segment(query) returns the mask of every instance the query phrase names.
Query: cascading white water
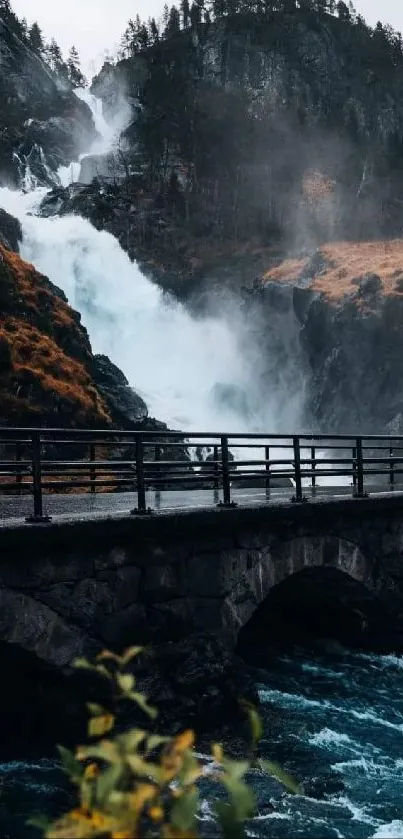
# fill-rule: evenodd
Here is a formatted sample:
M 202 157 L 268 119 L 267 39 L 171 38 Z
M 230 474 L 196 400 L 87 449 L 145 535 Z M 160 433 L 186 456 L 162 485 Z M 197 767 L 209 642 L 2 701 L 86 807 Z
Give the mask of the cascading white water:
M 89 107 L 91 111 L 97 135 L 89 151 L 80 155 L 78 161 L 73 161 L 70 165 L 59 168 L 58 175 L 61 185 L 65 187 L 73 183 L 78 181 L 82 162 L 85 158 L 91 155 L 103 155 L 108 153 L 118 143 L 121 133 L 128 123 L 130 118 L 130 107 L 122 102 L 122 106 L 113 122 L 108 123 L 103 114 L 102 101 L 89 92 L 89 90 L 84 88 L 80 88 L 75 91 L 77 97 Z
M 3 188 L 0 192 L 0 205 L 21 221 L 23 232 L 21 254 L 65 292 L 71 305 L 81 313 L 95 352 L 107 354 L 124 372 L 132 385 L 145 399 L 152 415 L 164 421 L 171 427 L 191 431 L 274 432 L 284 426 L 295 427 L 298 422 L 299 401 L 296 387 L 284 404 L 284 394 L 279 399 L 275 392 L 264 397 L 259 391 L 257 373 L 260 352 L 251 350 L 251 341 L 246 339 L 246 328 L 240 316 L 226 315 L 195 318 L 180 304 L 172 300 L 142 274 L 136 264 L 131 262 L 113 235 L 98 231 L 86 220 L 77 216 L 46 219 L 34 214 L 47 189 L 37 189 L 28 194 Z M 103 119 L 97 100 L 88 93 L 79 92 L 91 108 L 99 132 L 103 131 L 103 152 L 109 151 L 117 136 L 116 127 L 110 129 Z M 248 410 L 244 412 L 226 400 L 214 398 L 217 386 L 224 386 L 246 396 Z

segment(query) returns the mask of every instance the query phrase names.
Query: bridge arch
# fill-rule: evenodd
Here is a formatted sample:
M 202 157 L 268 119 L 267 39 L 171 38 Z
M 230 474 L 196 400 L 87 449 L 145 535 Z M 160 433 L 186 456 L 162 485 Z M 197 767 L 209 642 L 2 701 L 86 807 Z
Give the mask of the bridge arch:
M 242 562 L 232 563 L 233 582 L 222 604 L 222 621 L 223 631 L 233 645 L 237 644 L 239 633 L 251 619 L 256 611 L 269 596 L 275 587 L 306 569 L 333 569 L 364 587 L 374 596 L 378 595 L 373 559 L 365 553 L 357 543 L 341 536 L 331 535 L 300 535 L 295 537 L 275 542 L 274 544 L 243 552 Z

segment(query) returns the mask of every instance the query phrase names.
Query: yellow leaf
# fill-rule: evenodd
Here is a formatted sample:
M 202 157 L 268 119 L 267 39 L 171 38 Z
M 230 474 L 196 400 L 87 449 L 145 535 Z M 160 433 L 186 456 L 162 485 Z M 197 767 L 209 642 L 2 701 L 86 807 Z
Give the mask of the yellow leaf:
M 222 745 L 215 742 L 212 746 L 212 754 L 215 761 L 217 763 L 221 764 L 224 758 L 224 754 Z
M 96 660 L 99 661 L 110 660 L 115 662 L 119 664 L 121 663 L 121 657 L 108 650 L 104 650 L 96 656 Z
M 131 646 L 125 650 L 121 658 L 121 662 L 123 667 L 129 663 L 131 659 L 135 657 L 143 651 L 145 647 L 139 646 Z
M 113 728 L 115 720 L 113 714 L 105 714 L 101 716 L 93 717 L 89 722 L 88 728 L 88 732 L 90 737 L 100 737 L 111 730 Z
M 84 777 L 87 779 L 92 779 L 98 776 L 100 772 L 99 766 L 94 763 L 90 763 L 85 769 L 84 773 Z
M 147 783 L 139 784 L 135 792 L 130 794 L 129 798 L 130 806 L 136 814 L 140 814 L 143 810 L 145 803 L 156 797 L 159 792 L 158 788 L 155 785 Z
M 153 805 L 149 810 L 149 815 L 151 819 L 155 822 L 162 821 L 164 817 L 164 813 L 163 808 L 159 805 Z
M 183 753 L 188 749 L 193 747 L 194 743 L 195 737 L 193 730 L 189 729 L 183 732 L 174 738 L 173 745 L 174 750 L 178 753 Z

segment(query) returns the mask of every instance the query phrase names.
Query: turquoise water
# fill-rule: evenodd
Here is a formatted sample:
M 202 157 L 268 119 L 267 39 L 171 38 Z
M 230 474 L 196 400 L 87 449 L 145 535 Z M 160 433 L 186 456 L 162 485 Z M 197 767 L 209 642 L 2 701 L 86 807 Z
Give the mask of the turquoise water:
M 331 659 L 302 654 L 280 657 L 260 686 L 265 731 L 261 753 L 279 761 L 298 777 L 305 790 L 305 795 L 291 796 L 284 792 L 276 782 L 255 771 L 250 778 L 257 794 L 259 815 L 247 825 L 250 837 L 350 837 L 360 839 L 371 837 L 403 837 L 403 657 L 348 654 Z M 6 839 L 35 837 L 38 833 L 24 824 L 32 813 L 45 812 L 54 815 L 68 808 L 70 801 L 65 779 L 56 762 L 49 759 L 6 762 L 0 765 L 0 835 Z M 217 833 L 208 805 L 204 804 L 201 813 L 203 835 L 214 837 Z

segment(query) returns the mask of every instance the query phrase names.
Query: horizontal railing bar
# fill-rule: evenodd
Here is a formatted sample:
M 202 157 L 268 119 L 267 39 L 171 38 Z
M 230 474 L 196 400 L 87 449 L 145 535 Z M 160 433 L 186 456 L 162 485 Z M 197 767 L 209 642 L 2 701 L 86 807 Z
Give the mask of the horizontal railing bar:
M 135 430 L 97 429 L 75 429 L 28 427 L 7 427 L 0 430 L 0 441 L 3 434 L 13 439 L 18 435 L 30 438 L 32 434 L 39 434 L 44 441 L 61 435 L 86 440 L 90 437 L 98 438 L 118 439 L 123 437 L 135 439 L 139 435 L 144 439 L 169 438 L 194 439 L 218 439 L 224 437 L 230 440 L 264 440 L 268 439 L 277 440 L 292 440 L 296 438 L 306 441 L 338 441 L 342 440 L 354 442 L 358 438 L 364 441 L 382 441 L 399 440 L 403 442 L 403 435 L 365 434 L 361 435 L 349 434 L 295 433 L 291 434 L 279 433 L 271 434 L 255 432 L 251 433 L 205 432 L 189 432 L 182 430 Z

